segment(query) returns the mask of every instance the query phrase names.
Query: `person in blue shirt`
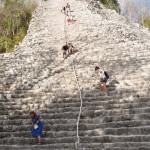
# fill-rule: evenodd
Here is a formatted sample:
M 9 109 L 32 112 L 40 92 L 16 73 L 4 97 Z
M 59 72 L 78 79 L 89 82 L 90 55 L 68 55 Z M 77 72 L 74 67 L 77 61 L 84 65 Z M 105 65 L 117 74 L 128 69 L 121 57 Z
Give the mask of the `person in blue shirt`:
M 36 114 L 33 110 L 31 113 L 30 111 L 30 115 L 32 119 L 32 121 L 31 132 L 33 136 L 37 138 L 38 144 L 41 144 L 41 140 L 43 129 L 43 124 L 41 120 L 41 116 L 38 114 Z

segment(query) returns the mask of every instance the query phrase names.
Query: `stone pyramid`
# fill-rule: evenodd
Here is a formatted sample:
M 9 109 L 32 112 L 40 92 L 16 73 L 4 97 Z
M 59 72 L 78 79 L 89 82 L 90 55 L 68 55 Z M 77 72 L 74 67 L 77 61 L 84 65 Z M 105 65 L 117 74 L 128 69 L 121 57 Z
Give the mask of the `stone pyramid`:
M 48 0 L 42 2 L 35 11 L 32 18 L 27 35 L 24 39 L 15 49 L 14 54 L 6 54 L 0 55 L 0 138 L 0 150 L 76 150 L 75 144 L 77 141 L 77 120 L 81 104 L 80 94 L 78 88 L 77 82 L 80 86 L 83 103 L 82 111 L 79 124 L 79 135 L 80 141 L 77 146 L 77 150 L 150 150 L 150 101 L 150 41 L 150 32 L 146 29 L 137 24 L 130 24 L 122 17 L 114 11 L 105 8 L 99 3 L 95 1 L 64 0 Z M 30 130 L 31 120 L 28 113 L 33 110 L 41 114 L 44 120 L 44 131 L 42 141 L 42 145 L 36 145 L 35 139 L 31 135 Z M 107 96 L 96 87 L 99 79 L 95 76 L 94 69 L 96 65 L 107 71 L 110 76 L 108 86 L 111 96 Z M 66 24 L 64 15 L 60 11 L 65 2 L 69 2 L 73 11 L 73 15 L 76 20 L 73 24 Z M 72 42 L 77 50 L 77 52 L 64 60 L 62 56 L 61 46 L 65 43 L 66 37 L 68 41 Z

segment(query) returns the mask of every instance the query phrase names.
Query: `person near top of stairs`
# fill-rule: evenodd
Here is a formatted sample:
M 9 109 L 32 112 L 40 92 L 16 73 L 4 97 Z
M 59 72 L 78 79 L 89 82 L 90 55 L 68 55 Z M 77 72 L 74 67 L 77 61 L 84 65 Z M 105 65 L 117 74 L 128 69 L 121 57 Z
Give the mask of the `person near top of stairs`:
M 62 46 L 62 50 L 64 51 L 63 54 L 63 58 L 65 59 L 71 54 L 73 54 L 74 50 L 74 45 L 73 47 L 72 43 L 66 43 L 66 44 Z
M 65 9 L 66 7 L 65 11 L 67 16 L 70 16 L 71 14 L 71 8 L 68 2 L 66 6 Z
M 106 76 L 108 76 L 106 72 L 102 70 L 97 66 L 95 68 L 95 71 L 100 78 L 100 82 L 98 84 L 100 89 L 106 93 L 106 95 L 109 95 L 108 88 L 107 90 L 106 83 L 109 77 Z
M 41 139 L 43 128 L 43 124 L 41 120 L 41 116 L 38 114 L 36 114 L 33 110 L 31 113 L 30 111 L 30 115 L 32 119 L 32 121 L 31 132 L 33 136 L 37 138 L 38 145 L 39 144 L 41 144 Z
M 67 5 L 62 7 L 62 8 L 61 12 L 68 16 L 72 15 L 71 14 L 71 8 L 68 2 Z
M 67 5 L 62 7 L 62 8 L 61 12 L 65 14 L 66 16 L 66 21 L 69 23 L 73 23 L 73 17 L 71 12 L 71 8 L 68 2 Z
M 71 9 L 70 5 L 68 4 L 70 3 L 67 3 L 66 8 L 65 12 L 66 10 L 67 20 L 68 23 L 73 23 L 74 19 L 73 21 L 73 16 L 71 12 L 72 12 Z

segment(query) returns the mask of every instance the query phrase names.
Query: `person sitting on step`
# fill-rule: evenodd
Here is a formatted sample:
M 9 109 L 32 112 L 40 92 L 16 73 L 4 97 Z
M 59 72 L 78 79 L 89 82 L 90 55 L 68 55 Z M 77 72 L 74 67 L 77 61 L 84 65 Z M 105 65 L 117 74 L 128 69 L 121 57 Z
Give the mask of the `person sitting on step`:
M 69 49 L 69 54 L 74 54 L 72 53 L 76 50 L 75 49 L 72 43 L 68 43 Z
M 33 110 L 31 113 L 30 111 L 30 115 L 32 119 L 32 121 L 31 132 L 33 136 L 37 138 L 38 145 L 39 144 L 41 144 L 41 139 L 43 128 L 43 123 L 42 123 L 40 115 L 35 113 Z
M 107 73 L 99 68 L 97 65 L 95 68 L 95 71 L 100 78 L 100 82 L 98 84 L 100 89 L 106 93 L 106 95 L 109 95 L 108 88 L 107 90 L 106 83 L 109 77 Z
M 66 45 L 62 46 L 63 54 L 63 58 L 66 59 L 69 54 L 69 47 L 66 43 Z
M 74 48 L 72 44 L 73 43 L 66 43 L 62 48 L 63 52 L 64 50 L 63 54 L 63 58 L 66 59 L 69 55 L 73 53 L 74 49 Z

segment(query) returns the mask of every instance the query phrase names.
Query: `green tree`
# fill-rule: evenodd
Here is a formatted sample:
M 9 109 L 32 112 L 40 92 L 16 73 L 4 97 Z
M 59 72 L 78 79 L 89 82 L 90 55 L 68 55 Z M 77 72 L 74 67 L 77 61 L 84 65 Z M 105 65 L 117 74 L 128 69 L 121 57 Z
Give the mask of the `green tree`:
M 0 26 L 0 43 L 1 47 L 0 48 L 0 52 L 4 52 L 4 49 L 6 52 L 10 52 L 13 51 L 14 46 L 20 42 L 24 37 L 25 36 L 28 29 L 29 23 L 31 19 L 32 15 L 33 10 L 34 11 L 36 7 L 36 3 L 31 2 L 27 4 L 23 1 L 21 0 L 3 0 L 4 5 L 5 6 L 0 8 L 0 21 L 1 19 Z
M 119 14 L 120 12 L 120 8 L 119 4 L 117 0 L 98 0 L 108 8 L 116 10 Z
M 144 18 L 144 26 L 150 29 L 150 17 L 146 17 L 148 18 Z

